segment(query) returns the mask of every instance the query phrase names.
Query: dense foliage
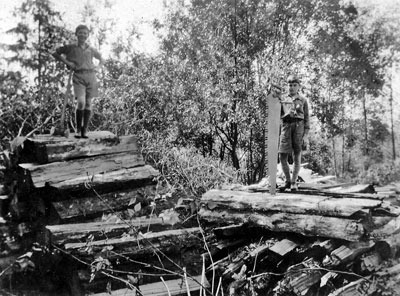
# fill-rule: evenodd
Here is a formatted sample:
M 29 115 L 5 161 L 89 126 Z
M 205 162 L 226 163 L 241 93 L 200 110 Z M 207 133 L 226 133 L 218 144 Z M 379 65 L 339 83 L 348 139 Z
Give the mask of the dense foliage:
M 175 184 L 178 180 L 191 188 L 195 194 L 226 181 L 240 180 L 247 183 L 257 182 L 266 175 L 265 158 L 266 94 L 271 83 L 283 84 L 284 79 L 290 72 L 302 76 L 304 94 L 310 101 L 313 112 L 311 142 L 303 160 L 316 172 L 376 182 L 388 182 L 398 177 L 400 167 L 396 159 L 395 111 L 396 103 L 392 83 L 398 64 L 399 32 L 395 29 L 400 19 L 394 9 L 389 16 L 374 12 L 373 8 L 337 0 L 258 0 L 254 1 L 232 0 L 193 0 L 175 2 L 166 8 L 166 19 L 154 21 L 154 29 L 163 32 L 160 50 L 157 55 L 149 56 L 132 51 L 132 38 L 121 39 L 112 45 L 112 52 L 102 72 L 102 95 L 95 100 L 95 112 L 91 124 L 91 129 L 105 129 L 120 134 L 138 134 L 146 153 L 150 151 L 154 161 L 166 172 L 172 172 L 164 179 Z M 0 132 L 3 146 L 19 133 L 23 135 L 38 127 L 44 133 L 57 122 L 65 90 L 66 70 L 45 54 L 60 44 L 71 40 L 71 33 L 64 29 L 60 15 L 53 10 L 48 0 L 26 0 L 17 12 L 22 16 L 20 24 L 9 33 L 19 36 L 18 43 L 8 48 L 16 54 L 9 62 L 20 63 L 21 72 L 0 72 L 1 122 Z M 102 47 L 113 28 L 113 20 L 96 18 L 94 8 L 86 8 L 83 17 L 97 30 L 92 36 L 97 46 Z M 224 169 L 226 178 L 218 178 L 212 183 L 206 175 L 207 168 L 215 167 L 209 172 L 213 176 Z M 177 169 L 182 160 L 189 171 Z M 130 33 L 137 37 L 134 27 Z M 50 117 L 49 123 L 41 126 Z M 184 160 L 176 155 L 181 153 Z

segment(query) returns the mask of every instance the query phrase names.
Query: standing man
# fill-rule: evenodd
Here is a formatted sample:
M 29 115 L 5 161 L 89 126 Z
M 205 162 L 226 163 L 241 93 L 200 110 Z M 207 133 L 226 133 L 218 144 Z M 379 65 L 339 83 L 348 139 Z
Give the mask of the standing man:
M 91 100 L 98 95 L 98 85 L 95 73 L 96 66 L 93 62 L 93 58 L 96 58 L 99 62 L 98 68 L 102 66 L 103 60 L 100 54 L 97 50 L 86 43 L 89 35 L 89 30 L 87 26 L 83 25 L 79 25 L 76 29 L 75 34 L 77 38 L 77 43 L 67 45 L 57 48 L 53 56 L 58 60 L 67 65 L 70 69 L 74 71 L 73 78 L 73 83 L 74 93 L 77 100 L 76 117 L 77 133 L 74 137 L 81 138 L 87 138 L 86 134 L 92 108 Z
M 308 133 L 310 128 L 309 119 L 309 110 L 307 100 L 299 94 L 300 86 L 300 82 L 299 78 L 293 75 L 290 75 L 287 80 L 289 91 L 289 95 L 281 101 L 282 105 L 281 110 L 281 134 L 279 147 L 279 151 L 281 164 L 286 180 L 284 185 L 280 187 L 280 190 L 292 189 L 291 191 L 298 191 L 297 180 L 301 163 L 301 156 L 302 146 L 308 142 Z M 290 174 L 288 159 L 289 154 L 293 154 L 294 166 L 292 176 Z

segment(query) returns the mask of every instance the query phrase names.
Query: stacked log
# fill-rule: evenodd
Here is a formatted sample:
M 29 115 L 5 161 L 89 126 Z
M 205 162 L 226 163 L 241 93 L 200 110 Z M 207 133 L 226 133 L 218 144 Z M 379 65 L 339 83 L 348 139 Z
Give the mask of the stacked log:
M 400 241 L 397 234 L 400 230 L 399 223 L 399 208 L 385 200 L 382 195 L 370 197 L 364 193 L 353 193 L 345 190 L 339 195 L 329 196 L 326 190 L 301 191 L 296 193 L 282 193 L 272 196 L 266 192 L 250 192 L 236 188 L 236 190 L 216 189 L 206 192 L 201 199 L 199 215 L 207 225 L 217 225 L 224 228 L 233 223 L 248 229 L 247 233 L 255 234 L 255 229 L 263 229 L 263 235 L 259 235 L 258 239 L 246 244 L 227 256 L 220 259 L 209 266 L 208 272 L 215 271 L 229 286 L 231 295 L 241 294 L 243 289 L 254 291 L 260 295 L 377 295 L 384 290 L 385 285 L 376 283 L 377 273 L 388 258 L 397 258 Z
M 282 231 L 298 233 L 303 235 L 344 239 L 350 241 L 357 241 L 374 234 L 373 219 L 384 215 L 390 218 L 398 216 L 400 212 L 399 208 L 380 199 L 359 198 L 351 197 L 332 197 L 316 195 L 286 193 L 274 196 L 267 193 L 252 193 L 243 191 L 221 190 L 213 189 L 204 194 L 201 201 L 202 205 L 199 215 L 207 221 L 220 224 L 235 223 L 251 223 L 265 228 L 271 231 Z
M 34 137 L 17 141 L 21 145 L 14 147 L 9 169 L 11 173 L 9 183 L 15 186 L 2 186 L 2 192 L 10 192 L 12 218 L 18 225 L 29 224 L 31 228 L 18 240 L 25 242 L 18 245 L 18 252 L 13 257 L 12 270 L 16 270 L 18 256 L 27 251 L 22 262 L 29 262 L 29 265 L 51 270 L 53 274 L 41 277 L 48 287 L 51 281 L 66 281 L 70 295 L 79 295 L 120 289 L 127 285 L 134 290 L 140 285 L 142 289 L 165 289 L 165 285 L 156 284 L 161 275 L 175 296 L 179 294 L 178 282 L 185 276 L 186 289 L 194 291 L 207 288 L 207 281 L 203 278 L 201 284 L 197 275 L 201 273 L 202 259 L 198 246 L 203 241 L 199 227 L 185 228 L 176 225 L 179 220 L 178 213 L 164 213 L 165 206 L 155 198 L 161 193 L 155 180 L 159 172 L 144 162 L 135 136 L 124 136 L 118 137 L 108 132 L 91 132 L 88 139 L 65 138 L 46 135 L 35 135 Z M 59 269 L 59 262 L 67 262 L 69 268 L 65 270 Z M 48 259 L 44 264 L 41 259 L 44 253 Z M 6 265 L 11 261 L 3 260 Z M 187 266 L 184 271 L 181 266 Z M 56 291 L 53 285 L 52 292 Z M 8 268 L 1 266 L 2 270 Z
M 36 274 L 36 280 L 46 285 L 46 290 L 54 294 L 60 291 L 53 283 L 65 283 L 70 295 L 188 295 L 192 292 L 202 295 L 325 295 L 377 295 L 384 288 L 379 280 L 398 275 L 399 266 L 391 267 L 388 262 L 396 263 L 400 242 L 399 210 L 393 198 L 375 192 L 373 187 L 353 184 L 303 185 L 298 193 L 281 193 L 271 196 L 266 189 L 248 186 L 209 190 L 201 198 L 198 212 L 199 226 L 193 199 L 182 199 L 180 204 L 166 202 L 166 198 L 160 198 L 160 189 L 155 182 L 158 172 L 144 161 L 135 137 L 131 136 L 118 137 L 108 132 L 94 132 L 86 139 L 67 138 L 38 135 L 20 142 L 6 166 L 6 181 L 0 189 L 0 194 L 10 199 L 10 209 L 17 224 L 19 240 L 7 242 L 9 257 L 0 258 L 1 273 L 11 277 L 6 281 L 0 282 L 1 287 L 8 287 L 16 272 L 26 278 Z M 7 224 L 1 232 L 11 231 Z

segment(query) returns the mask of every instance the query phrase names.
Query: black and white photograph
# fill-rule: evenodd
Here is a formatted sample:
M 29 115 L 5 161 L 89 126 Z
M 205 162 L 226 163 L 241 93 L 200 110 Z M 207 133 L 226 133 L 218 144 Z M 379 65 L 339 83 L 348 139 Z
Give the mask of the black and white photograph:
M 0 0 L 0 296 L 400 296 L 400 0 Z

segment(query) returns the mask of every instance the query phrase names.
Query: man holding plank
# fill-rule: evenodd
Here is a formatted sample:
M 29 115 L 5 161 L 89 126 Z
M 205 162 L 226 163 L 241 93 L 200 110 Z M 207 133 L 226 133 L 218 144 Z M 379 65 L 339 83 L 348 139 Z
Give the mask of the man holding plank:
M 301 153 L 303 145 L 306 145 L 308 141 L 308 133 L 310 128 L 308 103 L 306 99 L 299 94 L 300 86 L 300 79 L 294 75 L 290 75 L 287 80 L 289 91 L 289 95 L 281 100 L 281 133 L 279 147 L 280 158 L 282 169 L 286 179 L 285 184 L 278 189 L 283 191 L 287 189 L 294 191 L 298 191 L 297 180 L 300 170 L 301 160 Z M 288 162 L 288 158 L 291 153 L 293 156 L 294 166 L 292 176 L 290 176 L 290 171 Z

